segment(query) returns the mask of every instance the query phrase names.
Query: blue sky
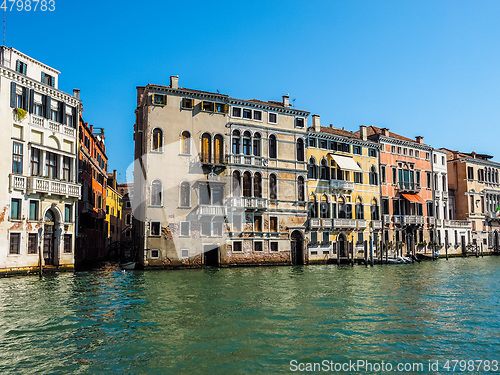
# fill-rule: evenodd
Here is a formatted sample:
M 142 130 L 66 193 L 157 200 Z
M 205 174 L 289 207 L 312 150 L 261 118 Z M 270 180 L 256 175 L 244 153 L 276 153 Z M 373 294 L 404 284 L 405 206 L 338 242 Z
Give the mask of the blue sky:
M 433 146 L 492 154 L 499 160 L 498 133 L 500 121 L 500 50 L 498 42 L 500 38 L 500 1 L 246 1 L 190 2 L 156 1 L 80 1 L 56 0 L 54 12 L 6 12 L 6 45 L 11 46 L 61 71 L 59 88 L 67 92 L 80 87 L 85 120 L 97 127 L 104 127 L 110 171 L 117 168 L 120 181 L 125 181 L 125 169 L 133 160 L 133 132 L 136 86 L 150 83 L 169 84 L 169 75 L 179 75 L 179 86 L 210 91 L 216 91 L 243 99 L 279 100 L 288 92 L 296 107 L 321 115 L 321 123 L 355 130 L 362 124 L 384 127 L 409 137 L 423 134 L 425 142 Z

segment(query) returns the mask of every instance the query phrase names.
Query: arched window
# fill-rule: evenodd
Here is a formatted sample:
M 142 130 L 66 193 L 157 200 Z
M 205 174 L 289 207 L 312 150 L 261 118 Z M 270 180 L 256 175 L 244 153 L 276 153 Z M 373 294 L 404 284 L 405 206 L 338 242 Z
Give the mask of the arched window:
M 181 207 L 190 207 L 190 186 L 189 182 L 185 181 L 180 184 L 179 205 Z
M 240 133 L 238 130 L 234 130 L 232 134 L 232 153 L 236 155 L 240 154 Z
M 251 176 L 250 172 L 246 171 L 243 175 L 243 196 L 246 197 L 251 197 Z
M 241 183 L 240 172 L 238 171 L 234 171 L 232 175 L 232 183 L 233 195 L 234 197 L 238 197 L 241 196 Z
M 312 194 L 309 198 L 309 208 L 308 206 L 309 212 L 309 217 L 313 218 L 317 218 L 318 216 L 317 204 L 316 197 L 313 195 Z
M 211 156 L 212 152 L 211 147 L 211 136 L 209 133 L 205 133 L 202 135 L 201 142 L 201 162 L 204 163 L 210 163 L 211 161 Z
M 329 178 L 329 169 L 327 161 L 323 158 L 321 161 L 320 174 L 320 179 L 324 180 L 328 180 Z
M 275 200 L 277 199 L 277 179 L 275 174 L 271 174 L 269 177 L 269 195 L 270 199 Z
M 254 197 L 258 198 L 262 198 L 262 177 L 260 173 L 258 172 L 256 172 L 254 176 Z
M 305 184 L 304 177 L 300 176 L 297 179 L 298 201 L 302 202 L 305 201 Z
M 217 164 L 222 164 L 224 160 L 224 146 L 223 139 L 222 135 L 218 134 L 214 136 L 214 163 Z
M 187 131 L 183 131 L 181 135 L 181 153 L 184 154 L 191 154 L 191 136 L 189 132 Z
M 372 166 L 370 170 L 370 174 L 369 176 L 370 180 L 370 184 L 373 185 L 378 185 L 378 175 L 375 166 Z
M 371 207 L 371 220 L 380 220 L 380 215 L 379 210 L 378 203 L 376 199 L 373 199 Z
M 321 199 L 321 205 L 320 210 L 321 218 L 329 218 L 330 216 L 330 209 L 328 199 L 326 195 L 324 194 Z
M 159 128 L 155 128 L 153 131 L 153 144 L 152 149 L 155 151 L 162 151 L 163 141 L 163 131 Z
M 277 158 L 277 143 L 276 136 L 272 134 L 271 134 L 268 141 L 269 143 L 269 158 Z
M 250 132 L 246 131 L 243 134 L 243 154 L 246 155 L 251 155 L 251 136 Z
M 158 180 L 154 180 L 151 185 L 151 189 L 150 204 L 153 206 L 161 206 L 162 204 L 162 182 Z
M 304 142 L 302 138 L 300 138 L 297 140 L 296 147 L 296 153 L 297 161 L 304 161 Z
M 356 201 L 355 212 L 355 218 L 363 220 L 364 218 L 364 209 L 361 198 L 358 197 Z
M 346 218 L 346 206 L 345 201 L 343 197 L 339 197 L 338 200 L 338 214 L 339 218 Z
M 446 177 L 446 175 L 443 175 L 442 178 L 442 182 L 443 186 L 442 188 L 444 192 L 447 192 L 448 190 L 447 182 Z
M 261 136 L 259 133 L 255 133 L 257 134 L 254 134 L 253 145 L 253 155 L 256 156 L 261 156 Z
M 132 223 L 132 219 L 131 214 L 127 214 L 126 217 L 126 225 L 131 225 Z
M 313 157 L 310 157 L 308 165 L 308 178 L 313 179 L 317 179 L 317 168 L 315 160 Z

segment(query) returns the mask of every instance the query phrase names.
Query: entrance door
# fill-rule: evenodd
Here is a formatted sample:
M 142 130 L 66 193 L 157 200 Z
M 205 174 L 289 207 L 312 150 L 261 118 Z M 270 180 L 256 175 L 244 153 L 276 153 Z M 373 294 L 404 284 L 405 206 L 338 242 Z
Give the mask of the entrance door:
M 219 267 L 219 259 L 220 247 L 216 245 L 203 245 L 204 255 L 204 265 L 208 267 Z
M 348 256 L 347 240 L 345 236 L 341 234 L 341 235 L 338 236 L 338 240 L 339 256 L 341 258 L 347 258 Z
M 462 254 L 466 254 L 465 236 L 461 236 L 461 246 Z
M 55 240 L 54 233 L 54 226 L 52 225 L 45 225 L 44 228 L 44 235 L 43 256 L 44 254 L 45 265 L 54 265 L 54 245 Z
M 301 233 L 298 231 L 293 231 L 291 235 L 291 256 L 292 264 L 295 265 L 303 265 L 304 263 L 303 245 L 303 241 Z

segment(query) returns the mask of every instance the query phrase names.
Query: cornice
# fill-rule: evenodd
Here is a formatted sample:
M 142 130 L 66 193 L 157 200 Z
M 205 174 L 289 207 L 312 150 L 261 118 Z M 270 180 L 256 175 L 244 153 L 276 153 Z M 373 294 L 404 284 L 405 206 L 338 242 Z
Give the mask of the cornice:
M 395 138 L 379 135 L 379 142 L 383 142 L 397 145 L 401 145 L 407 147 L 411 147 L 427 151 L 432 151 L 433 147 L 423 144 L 418 143 L 411 141 L 407 141 Z
M 320 138 L 353 144 L 379 149 L 383 148 L 381 144 L 373 141 L 368 141 L 370 140 L 365 141 L 361 139 L 356 138 L 352 138 L 345 136 L 331 134 L 323 132 L 317 132 L 309 130 L 308 133 Z
M 207 99 L 217 100 L 227 105 L 229 97 L 228 95 L 194 91 L 189 90 L 185 90 L 181 88 L 175 89 L 165 86 L 150 84 L 148 84 L 145 89 L 145 93 L 167 93 L 173 95 L 177 95 L 188 98 Z
M 230 98 L 229 100 L 229 104 L 234 105 L 256 108 L 268 111 L 298 116 L 307 117 L 309 116 L 310 112 L 302 110 L 299 110 L 291 108 L 280 107 L 271 105 L 272 104 L 258 103 L 254 102 L 240 99 Z
M 81 101 L 71 95 L 37 81 L 24 75 L 7 68 L 1 65 L 0 70 L 0 76 L 4 77 L 21 85 L 35 90 L 36 91 L 48 95 L 52 98 L 64 101 L 70 105 L 77 108 Z
M 459 160 L 462 162 L 468 163 L 475 164 L 492 167 L 500 168 L 500 163 L 489 161 L 479 159 L 469 158 L 463 158 Z

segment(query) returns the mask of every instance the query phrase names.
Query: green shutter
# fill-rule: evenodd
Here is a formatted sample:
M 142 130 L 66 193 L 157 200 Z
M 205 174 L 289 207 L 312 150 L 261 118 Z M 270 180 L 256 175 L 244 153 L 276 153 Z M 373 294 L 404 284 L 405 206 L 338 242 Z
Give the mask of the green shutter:
M 11 82 L 11 99 L 10 104 L 11 108 L 15 108 L 16 106 L 16 84 L 15 82 Z
M 41 72 L 41 81 L 44 85 L 45 83 L 45 73 L 43 72 Z

